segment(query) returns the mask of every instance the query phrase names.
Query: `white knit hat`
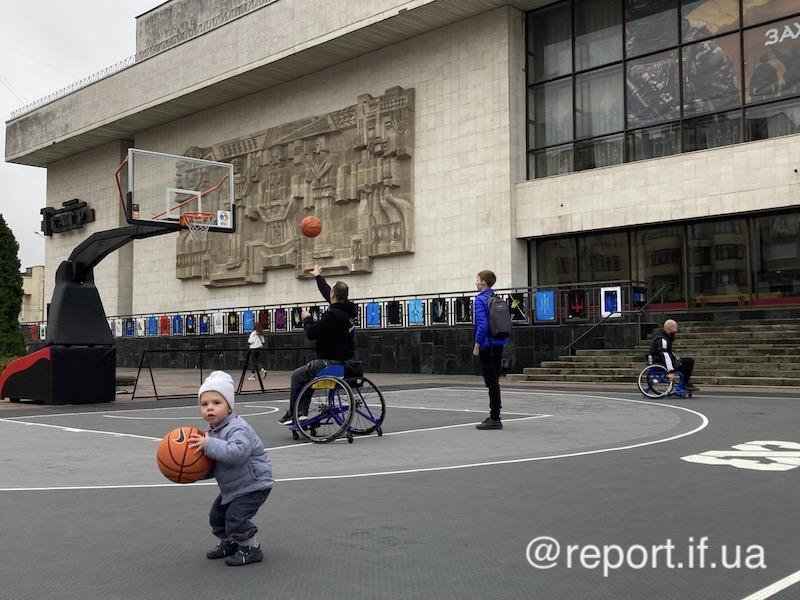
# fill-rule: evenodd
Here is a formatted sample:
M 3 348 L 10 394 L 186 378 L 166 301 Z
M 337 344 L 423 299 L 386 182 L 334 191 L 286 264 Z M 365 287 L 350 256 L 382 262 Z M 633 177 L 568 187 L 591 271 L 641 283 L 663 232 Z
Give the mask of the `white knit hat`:
M 234 383 L 230 375 L 223 371 L 212 371 L 198 390 L 198 403 L 202 394 L 207 391 L 215 391 L 221 394 L 227 402 L 232 411 L 235 403 Z

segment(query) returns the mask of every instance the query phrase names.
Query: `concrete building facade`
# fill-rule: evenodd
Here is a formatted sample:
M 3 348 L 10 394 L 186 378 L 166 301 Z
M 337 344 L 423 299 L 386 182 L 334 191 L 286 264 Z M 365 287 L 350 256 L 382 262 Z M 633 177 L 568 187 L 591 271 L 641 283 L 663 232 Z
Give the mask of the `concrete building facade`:
M 793 3 L 775 0 L 690 3 L 705 10 L 684 15 L 682 2 L 607 0 L 593 4 L 561 0 L 368 0 L 357 2 L 301 0 L 244 3 L 172 0 L 137 18 L 137 50 L 142 53 L 160 43 L 164 48 L 111 75 L 8 121 L 5 160 L 48 168 L 47 205 L 56 207 L 69 198 L 80 198 L 96 209 L 96 220 L 82 229 L 54 234 L 46 246 L 45 297 L 50 297 L 54 269 L 85 236 L 126 223 L 112 175 L 129 147 L 179 154 L 198 147 L 210 158 L 234 161 L 236 156 L 220 156 L 222 145 L 252 139 L 276 141 L 275 132 L 299 122 L 334 121 L 365 97 L 382 98 L 393 88 L 413 93 L 412 184 L 406 194 L 414 218 L 404 229 L 414 240 L 400 252 L 376 253 L 369 269 L 360 271 L 337 264 L 333 271 L 347 278 L 356 297 L 428 294 L 470 289 L 475 272 L 492 267 L 504 289 L 606 280 L 642 280 L 654 291 L 666 283 L 675 306 L 686 310 L 715 304 L 790 303 L 800 300 L 800 186 L 800 81 L 794 80 L 800 48 L 800 9 Z M 200 277 L 177 278 L 178 233 L 135 242 L 102 263 L 94 273 L 108 316 L 302 302 L 316 297 L 305 268 L 258 268 L 259 278 L 221 286 Z M 689 76 L 697 44 L 732 70 L 729 82 L 740 96 L 730 104 L 713 104 Z M 701 120 L 724 114 L 735 118 L 741 133 L 720 143 L 696 144 Z M 757 38 L 777 76 L 773 93 L 758 88 L 750 50 Z M 635 46 L 665 19 L 674 19 L 675 39 L 635 51 Z M 341 167 L 331 187 L 331 222 L 348 202 L 364 202 L 364 196 L 344 196 Z M 649 100 L 630 89 L 637 76 L 655 84 Z M 705 15 L 708 33 L 687 34 L 681 23 L 694 23 Z M 202 32 L 170 46 L 168 42 L 183 26 Z M 719 54 L 731 45 L 740 39 L 735 61 Z M 261 200 L 244 198 L 239 209 L 244 215 Z M 651 149 L 657 138 L 667 150 Z M 382 169 L 398 158 L 386 155 Z

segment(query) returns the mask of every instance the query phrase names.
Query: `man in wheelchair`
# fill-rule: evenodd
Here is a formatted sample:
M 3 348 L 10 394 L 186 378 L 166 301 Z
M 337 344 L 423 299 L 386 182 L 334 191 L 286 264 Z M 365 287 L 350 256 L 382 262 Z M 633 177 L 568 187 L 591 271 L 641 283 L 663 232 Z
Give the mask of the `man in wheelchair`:
M 679 328 L 675 320 L 666 320 L 663 327 L 655 330 L 651 343 L 647 360 L 651 364 L 659 364 L 665 367 L 669 373 L 668 378 L 673 381 L 676 377 L 676 372 L 681 374 L 683 382 L 683 388 L 689 391 L 694 391 L 698 389 L 690 383 L 690 380 L 694 365 L 694 361 L 690 358 L 677 358 L 672 351 L 672 345 Z
M 290 399 L 290 407 L 278 422 L 288 426 L 292 424 L 295 404 L 298 400 L 297 396 L 306 384 L 313 380 L 318 372 L 332 364 L 345 364 L 346 373 L 354 355 L 354 325 L 357 314 L 357 306 L 348 299 L 349 291 L 347 284 L 338 280 L 331 289 L 321 274 L 323 268 L 317 265 L 311 272 L 315 277 L 318 288 L 323 297 L 331 306 L 315 323 L 307 309 L 302 310 L 301 317 L 306 337 L 315 342 L 317 358 L 293 371 L 291 376 Z M 302 421 L 308 410 L 309 398 L 300 399 L 298 420 Z

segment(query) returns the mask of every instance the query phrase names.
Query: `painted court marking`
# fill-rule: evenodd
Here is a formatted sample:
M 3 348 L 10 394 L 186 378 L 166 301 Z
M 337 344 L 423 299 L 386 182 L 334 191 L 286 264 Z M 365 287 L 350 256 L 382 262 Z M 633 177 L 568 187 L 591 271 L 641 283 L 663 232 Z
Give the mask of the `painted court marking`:
M 592 455 L 627 450 L 664 443 L 692 435 L 706 428 L 710 422 L 705 415 L 689 408 L 656 402 L 602 396 L 561 393 L 506 390 L 510 393 L 519 393 L 531 395 L 566 396 L 582 399 L 587 398 L 663 407 L 692 414 L 700 419 L 699 425 L 689 431 L 664 438 L 639 443 L 587 451 L 576 452 L 545 456 L 467 463 L 434 467 L 392 470 L 333 475 L 294 477 L 276 479 L 277 482 L 363 478 L 368 477 L 442 471 L 488 466 L 524 463 Z M 116 485 L 76 486 L 18 488 L 0 488 L 0 492 L 7 491 L 45 491 L 111 489 L 132 489 L 158 487 L 187 487 L 186 484 L 164 484 Z M 45 425 L 1 418 L 0 421 L 7 421 L 29 425 Z M 217 485 L 215 482 L 202 482 L 189 485 L 191 486 Z M 313 444 L 291 444 L 289 447 L 312 447 Z M 447 388 L 457 391 L 475 391 L 475 389 Z M 131 435 L 105 432 L 96 432 L 114 435 Z M 540 418 L 546 415 L 535 415 L 528 418 Z
M 796 571 L 796 572 L 744 598 L 743 600 L 765 600 L 786 589 L 792 586 L 800 581 L 800 571 Z

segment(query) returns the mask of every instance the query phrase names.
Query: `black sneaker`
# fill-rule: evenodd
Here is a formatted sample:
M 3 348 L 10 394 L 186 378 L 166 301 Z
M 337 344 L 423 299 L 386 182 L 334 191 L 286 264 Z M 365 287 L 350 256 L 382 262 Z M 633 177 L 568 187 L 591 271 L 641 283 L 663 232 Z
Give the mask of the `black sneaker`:
M 293 418 L 290 412 L 287 410 L 284 415 L 284 416 L 279 419 L 278 422 L 283 425 L 289 425 L 293 422 Z
M 699 388 L 692 384 L 688 384 L 683 387 L 688 391 L 699 391 Z
M 495 420 L 490 417 L 482 422 L 476 425 L 476 429 L 481 430 L 499 430 L 504 428 L 500 419 Z
M 208 559 L 217 559 L 232 556 L 236 553 L 239 547 L 237 542 L 230 540 L 228 541 L 222 541 L 212 550 L 207 552 L 206 555 Z
M 225 559 L 225 564 L 229 566 L 240 566 L 252 563 L 263 561 L 263 554 L 259 545 L 252 546 L 239 546 L 237 552 L 233 555 Z

